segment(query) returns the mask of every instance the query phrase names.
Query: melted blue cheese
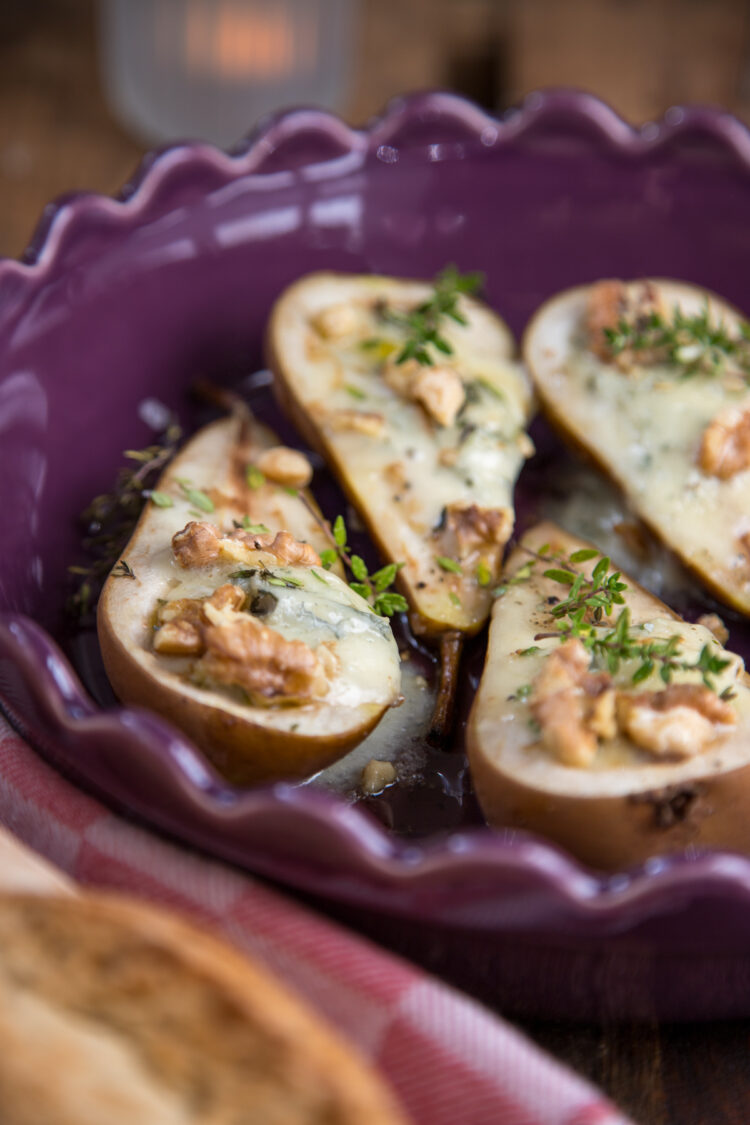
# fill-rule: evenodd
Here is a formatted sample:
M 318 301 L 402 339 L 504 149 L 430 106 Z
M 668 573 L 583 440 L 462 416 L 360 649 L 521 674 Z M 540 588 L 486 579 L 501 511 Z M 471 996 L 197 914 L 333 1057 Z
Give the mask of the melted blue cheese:
M 750 467 L 725 480 L 704 472 L 698 465 L 702 439 L 708 425 L 729 406 L 742 411 L 750 409 L 750 388 L 735 376 L 685 375 L 664 364 L 636 367 L 627 373 L 593 355 L 583 329 L 588 289 L 579 289 L 555 299 L 544 309 L 529 333 L 526 356 L 550 409 L 562 419 L 567 429 L 606 466 L 634 508 L 687 563 L 701 573 L 717 591 L 747 612 L 750 608 L 750 546 L 742 541 L 750 532 Z M 660 287 L 666 306 L 677 304 L 689 315 L 704 310 L 706 297 L 698 290 L 663 282 Z M 735 315 L 720 302 L 708 300 L 712 316 L 731 323 Z
M 355 708 L 363 704 L 391 704 L 398 695 L 400 680 L 400 660 L 398 650 L 388 621 L 373 612 L 366 601 L 335 575 L 320 568 L 278 566 L 257 568 L 250 566 L 239 568 L 234 564 L 187 570 L 174 566 L 174 577 L 169 585 L 169 600 L 209 597 L 221 584 L 232 583 L 247 591 L 246 605 L 250 606 L 257 594 L 272 595 L 275 602 L 272 609 L 257 617 L 261 624 L 279 633 L 284 639 L 301 641 L 313 650 L 325 642 L 336 657 L 337 673 L 330 679 L 328 693 L 315 701 Z M 167 661 L 184 660 L 166 657 Z

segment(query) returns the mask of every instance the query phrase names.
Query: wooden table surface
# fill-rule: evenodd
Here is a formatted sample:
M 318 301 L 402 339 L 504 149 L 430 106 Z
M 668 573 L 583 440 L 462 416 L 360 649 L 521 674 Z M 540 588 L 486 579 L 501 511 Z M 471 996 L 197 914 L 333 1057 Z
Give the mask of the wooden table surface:
M 83 188 L 110 193 L 124 183 L 145 150 L 114 121 L 103 100 L 96 67 L 93 0 L 4 0 L 0 13 L 0 254 L 14 256 L 22 252 L 45 204 L 61 192 Z M 601 1026 L 534 1022 L 519 1024 L 526 1033 L 551 1053 L 602 1087 L 639 1125 L 750 1125 L 750 1021 L 675 1026 L 612 1024 Z

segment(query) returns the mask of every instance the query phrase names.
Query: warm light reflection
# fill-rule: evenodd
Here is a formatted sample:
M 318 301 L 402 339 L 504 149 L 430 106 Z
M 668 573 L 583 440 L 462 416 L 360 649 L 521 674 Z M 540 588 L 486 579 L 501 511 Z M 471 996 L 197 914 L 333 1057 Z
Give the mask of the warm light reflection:
M 310 70 L 316 61 L 318 49 L 315 4 L 308 8 L 297 5 L 292 6 L 279 0 L 272 4 L 247 0 L 243 4 L 227 0 L 186 0 L 184 24 L 184 59 L 187 71 L 197 76 L 216 77 L 238 81 L 250 79 L 267 80 Z

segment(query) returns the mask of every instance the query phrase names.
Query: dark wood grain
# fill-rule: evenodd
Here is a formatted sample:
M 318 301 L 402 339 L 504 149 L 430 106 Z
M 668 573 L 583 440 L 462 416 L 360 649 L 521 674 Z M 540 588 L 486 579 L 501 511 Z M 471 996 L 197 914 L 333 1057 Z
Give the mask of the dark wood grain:
M 25 247 L 46 204 L 61 193 L 84 189 L 112 194 L 129 178 L 144 149 L 118 126 L 107 108 L 101 89 L 97 67 L 93 0 L 2 0 L 0 14 L 0 254 L 17 257 Z
M 750 1024 L 746 1021 L 674 1025 L 614 1024 L 600 1026 L 532 1021 L 519 1025 L 536 1043 L 600 1086 L 639 1125 L 747 1125 L 750 1121 Z

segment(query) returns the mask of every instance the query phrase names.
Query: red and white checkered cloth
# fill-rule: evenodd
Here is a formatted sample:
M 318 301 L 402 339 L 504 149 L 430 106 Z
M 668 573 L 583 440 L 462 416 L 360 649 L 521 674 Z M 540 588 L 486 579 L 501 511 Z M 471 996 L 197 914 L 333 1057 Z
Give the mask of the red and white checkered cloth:
M 64 780 L 25 744 L 0 717 L 0 821 L 24 842 L 81 883 L 114 889 L 172 906 L 221 932 L 225 937 L 260 960 L 300 993 L 387 1076 L 416 1125 L 626 1125 L 627 1120 L 591 1086 L 541 1052 L 505 1022 L 426 974 L 221 863 L 199 857 L 121 819 Z

